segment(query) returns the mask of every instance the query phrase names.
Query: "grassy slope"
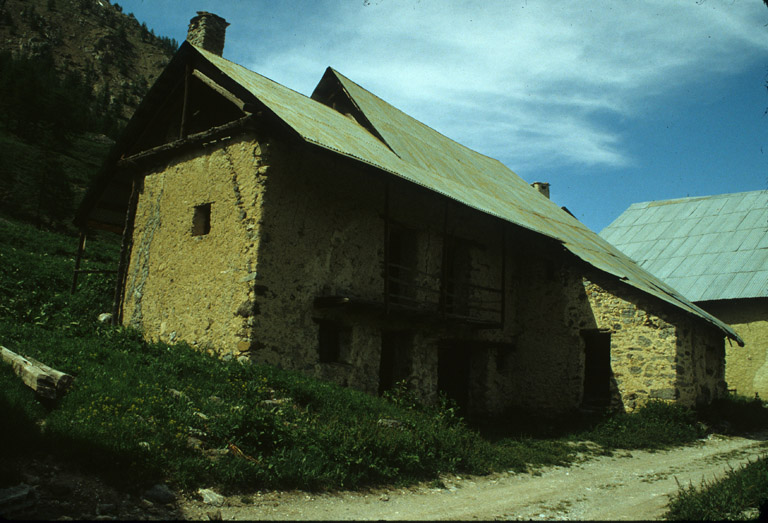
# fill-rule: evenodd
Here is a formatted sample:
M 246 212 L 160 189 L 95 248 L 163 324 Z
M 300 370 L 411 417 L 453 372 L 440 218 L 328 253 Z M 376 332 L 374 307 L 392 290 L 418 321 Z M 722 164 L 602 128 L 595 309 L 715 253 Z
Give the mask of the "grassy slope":
M 449 404 L 431 408 L 420 406 L 403 389 L 383 399 L 266 366 L 225 362 L 183 346 L 144 342 L 137 332 L 97 323 L 97 314 L 109 310 L 113 284 L 109 275 L 83 275 L 77 294 L 69 295 L 77 238 L 37 230 L 26 224 L 0 219 L 0 344 L 77 376 L 71 391 L 55 405 L 40 405 L 7 366 L 0 366 L 0 405 L 5 429 L 0 434 L 0 488 L 20 482 L 20 456 L 37 449 L 72 459 L 114 481 L 140 488 L 160 479 L 179 487 L 217 486 L 231 491 L 243 488 L 338 488 L 435 478 L 439 472 L 484 473 L 495 470 L 521 470 L 547 464 L 568 464 L 584 447 L 573 442 L 589 438 L 607 448 L 657 448 L 691 441 L 704 434 L 692 411 L 657 403 L 635 415 L 622 415 L 600 421 L 558 438 L 505 437 L 498 434 L 491 440 L 466 427 Z M 89 268 L 113 268 L 118 251 L 117 237 L 89 242 Z M 506 425 L 505 434 L 526 434 L 526 420 Z M 398 420 L 394 425 L 379 420 Z
M 329 488 L 434 477 L 440 471 L 484 472 L 502 468 L 524 469 L 529 465 L 569 462 L 577 449 L 563 442 L 555 443 L 515 439 L 491 444 L 466 427 L 450 407 L 430 409 L 417 406 L 404 391 L 389 401 L 268 367 L 221 361 L 181 345 L 148 344 L 134 331 L 97 324 L 96 315 L 108 309 L 113 283 L 105 275 L 84 275 L 77 294 L 68 294 L 76 242 L 75 238 L 37 230 L 14 221 L 0 220 L 0 294 L 10 297 L 0 302 L 0 344 L 76 376 L 75 385 L 59 404 L 43 408 L 5 366 L 0 369 L 0 401 L 15 420 L 0 449 L 15 455 L 19 446 L 54 449 L 97 469 L 108 463 L 104 473 L 127 482 L 166 479 L 181 487 L 215 483 L 233 488 L 243 486 Z M 89 267 L 110 267 L 117 254 L 117 243 L 89 244 Z M 14 468 L 7 465 L 5 483 L 14 483 Z M 395 427 L 378 421 L 383 419 L 399 420 Z M 44 422 L 44 431 L 38 437 L 35 427 Z

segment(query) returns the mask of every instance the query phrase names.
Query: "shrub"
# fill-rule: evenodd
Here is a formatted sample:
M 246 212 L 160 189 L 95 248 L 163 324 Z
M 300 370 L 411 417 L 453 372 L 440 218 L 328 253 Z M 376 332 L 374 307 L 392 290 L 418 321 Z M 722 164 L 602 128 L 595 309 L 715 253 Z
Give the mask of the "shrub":
M 637 449 L 660 449 L 693 441 L 704 436 L 704 429 L 697 421 L 695 412 L 682 406 L 661 401 L 652 401 L 632 413 L 619 413 L 606 418 L 590 430 L 580 433 L 576 437 L 580 439 L 588 439 L 608 448 Z

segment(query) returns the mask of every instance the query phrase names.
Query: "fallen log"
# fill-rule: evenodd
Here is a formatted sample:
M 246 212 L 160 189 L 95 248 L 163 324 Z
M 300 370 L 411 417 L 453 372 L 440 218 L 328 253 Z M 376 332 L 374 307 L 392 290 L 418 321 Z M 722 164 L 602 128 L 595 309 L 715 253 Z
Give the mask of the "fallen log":
M 55 399 L 60 392 L 62 395 L 71 384 L 74 378 L 70 375 L 54 369 L 31 358 L 27 358 L 17 354 L 3 346 L 0 346 L 3 361 L 10 364 L 17 375 L 21 378 L 24 383 L 35 391 L 39 396 L 50 399 Z

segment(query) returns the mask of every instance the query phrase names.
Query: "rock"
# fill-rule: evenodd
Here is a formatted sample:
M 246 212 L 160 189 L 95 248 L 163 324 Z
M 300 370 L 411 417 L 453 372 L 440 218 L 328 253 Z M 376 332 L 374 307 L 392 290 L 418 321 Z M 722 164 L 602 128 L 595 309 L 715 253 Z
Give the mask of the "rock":
M 197 450 L 202 450 L 202 446 L 203 442 L 199 439 L 188 435 L 186 444 L 188 448 L 194 449 Z
M 111 322 L 114 316 L 110 313 L 100 313 L 97 319 L 100 323 L 104 323 Z
M 382 426 L 393 428 L 397 428 L 401 426 L 402 422 L 398 420 L 382 418 L 377 421 L 377 425 Z
M 6 517 L 10 517 L 16 512 L 32 507 L 37 502 L 37 496 L 35 488 L 23 483 L 17 486 L 8 488 L 0 489 L 0 514 Z
M 228 454 L 229 452 L 228 448 L 225 447 L 220 449 L 208 449 L 204 451 L 207 458 L 213 461 L 217 460 L 223 456 Z
M 198 490 L 198 494 L 201 495 L 203 503 L 219 507 L 223 505 L 224 501 L 224 497 L 210 489 L 202 489 L 202 488 Z
M 283 404 L 291 402 L 293 400 L 290 398 L 279 398 L 277 399 L 272 399 L 262 400 L 261 403 L 263 406 L 272 407 L 279 406 Z
M 185 400 L 189 402 L 191 402 L 190 398 L 183 392 L 172 388 L 170 388 L 166 390 L 169 394 L 175 398 Z
M 73 480 L 62 477 L 57 477 L 50 481 L 47 486 L 52 493 L 57 496 L 68 496 L 76 490 L 76 484 Z
M 198 438 L 205 438 L 209 435 L 207 433 L 194 427 L 188 426 L 187 428 L 187 432 L 191 435 Z
M 175 502 L 176 496 L 174 492 L 165 484 L 156 484 L 144 493 L 144 498 L 154 503 L 166 504 Z
M 107 503 L 102 503 L 97 505 L 96 511 L 98 515 L 104 515 L 113 514 L 116 509 L 116 505 Z

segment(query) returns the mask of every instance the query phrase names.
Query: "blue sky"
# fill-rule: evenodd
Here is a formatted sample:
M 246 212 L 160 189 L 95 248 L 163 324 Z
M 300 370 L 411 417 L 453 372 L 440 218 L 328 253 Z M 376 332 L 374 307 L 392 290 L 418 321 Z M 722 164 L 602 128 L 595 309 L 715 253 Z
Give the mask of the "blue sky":
M 199 9 L 216 13 L 230 22 L 223 56 L 308 96 L 329 65 L 386 101 L 456 141 L 498 159 L 527 181 L 551 182 L 551 198 L 598 233 L 633 202 L 768 189 L 768 90 L 768 10 L 761 0 L 651 0 L 578 2 L 561 0 L 338 0 L 334 1 L 224 0 L 118 0 L 125 13 L 132 13 L 160 35 L 184 41 L 189 20 Z

